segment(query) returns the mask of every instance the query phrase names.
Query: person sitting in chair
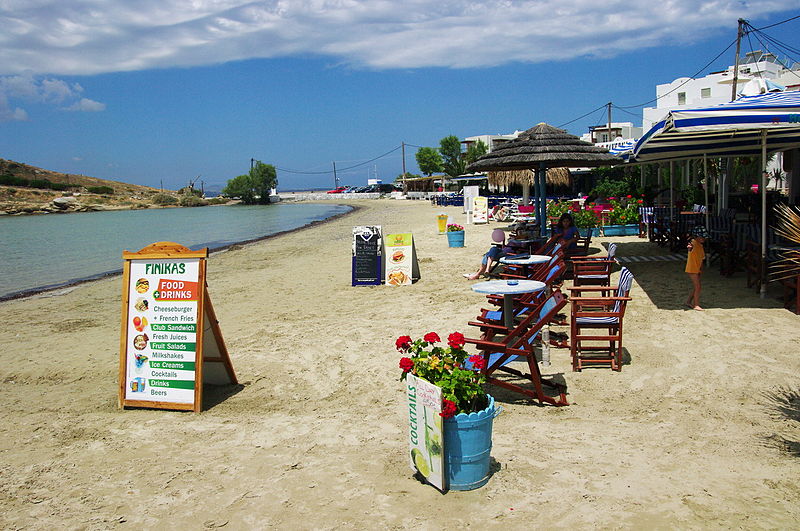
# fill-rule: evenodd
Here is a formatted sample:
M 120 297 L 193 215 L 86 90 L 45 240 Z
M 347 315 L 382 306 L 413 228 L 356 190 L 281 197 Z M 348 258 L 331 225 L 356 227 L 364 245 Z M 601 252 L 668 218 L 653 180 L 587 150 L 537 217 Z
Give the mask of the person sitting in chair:
M 475 280 L 488 271 L 504 256 L 515 256 L 527 253 L 520 243 L 512 239 L 505 243 L 505 233 L 500 229 L 495 229 L 492 233 L 493 244 L 487 252 L 483 255 L 479 269 L 474 273 L 464 273 L 463 276 L 470 280 Z
M 572 216 L 567 211 L 561 215 L 557 225 L 554 228 L 554 234 L 559 236 L 563 248 L 567 251 L 573 250 L 577 248 L 577 240 L 579 236 L 578 230 L 575 226 Z

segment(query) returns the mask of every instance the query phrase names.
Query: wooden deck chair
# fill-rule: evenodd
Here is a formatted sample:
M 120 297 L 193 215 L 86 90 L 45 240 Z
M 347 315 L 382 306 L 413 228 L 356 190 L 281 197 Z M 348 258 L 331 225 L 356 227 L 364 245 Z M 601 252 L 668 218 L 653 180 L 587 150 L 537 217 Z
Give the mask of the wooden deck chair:
M 465 338 L 465 342 L 476 345 L 486 362 L 486 367 L 481 370 L 488 382 L 537 400 L 542 404 L 547 403 L 558 406 L 568 405 L 565 386 L 549 379 L 542 378 L 535 355 L 535 346 L 541 330 L 567 303 L 560 290 L 551 294 L 536 308 L 513 330 L 497 341 Z M 506 379 L 499 379 L 494 375 L 499 372 L 510 374 L 529 381 L 533 384 L 533 389 L 525 388 Z M 511 361 L 527 361 L 528 373 L 508 366 Z M 544 386 L 554 390 L 560 395 L 558 399 L 545 395 Z
M 559 260 L 554 263 L 552 267 L 548 270 L 547 275 L 541 281 L 547 286 L 543 290 L 536 292 L 524 294 L 515 300 L 515 317 L 521 319 L 544 300 L 553 289 L 552 284 L 559 279 L 565 268 L 564 260 Z M 485 332 L 489 331 L 484 325 L 488 324 L 495 325 L 490 329 L 494 333 L 508 333 L 509 331 L 503 325 L 502 311 L 481 308 L 481 313 L 476 317 L 476 321 L 470 321 L 468 325 L 479 327 Z M 502 298 L 490 300 L 497 305 L 502 305 Z
M 618 286 L 612 287 L 584 287 L 572 288 L 570 299 L 572 306 L 570 325 L 570 343 L 573 371 L 580 371 L 586 366 L 596 364 L 610 364 L 613 371 L 622 371 L 622 361 L 623 319 L 633 279 L 633 274 L 624 266 L 620 273 Z M 578 296 L 580 294 L 596 291 L 608 293 L 613 288 L 616 292 L 615 296 L 594 297 Z M 598 330 L 608 330 L 606 335 Z M 597 345 L 598 341 L 605 344 Z
M 599 258 L 589 257 L 573 260 L 573 286 L 590 285 L 599 285 L 606 286 L 610 284 L 610 278 L 613 267 L 616 263 L 615 256 L 617 245 L 616 243 L 610 243 L 608 247 L 608 252 L 606 258 Z

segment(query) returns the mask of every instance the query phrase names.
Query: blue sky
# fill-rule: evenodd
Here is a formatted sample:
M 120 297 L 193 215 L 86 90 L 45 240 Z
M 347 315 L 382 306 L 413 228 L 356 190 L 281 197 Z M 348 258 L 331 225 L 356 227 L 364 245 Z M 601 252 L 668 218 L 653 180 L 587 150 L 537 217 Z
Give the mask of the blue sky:
M 621 107 L 653 100 L 655 85 L 693 74 L 735 39 L 737 17 L 762 27 L 800 14 L 800 1 L 615 1 L 559 0 L 473 2 L 440 0 L 374 1 L 112 0 L 0 0 L 0 81 L 0 157 L 55 170 L 147 185 L 177 188 L 198 176 L 212 187 L 248 170 L 251 157 L 278 166 L 279 189 L 333 186 L 332 161 L 340 168 L 363 164 L 338 174 L 343 184 L 364 184 L 372 171 L 388 182 L 403 171 L 400 150 L 367 165 L 363 162 L 406 144 L 435 147 L 441 137 L 514 132 L 544 121 L 558 127 L 610 101 Z M 800 19 L 766 30 L 768 34 L 799 49 Z M 576 135 L 605 120 L 604 111 L 598 111 L 565 127 Z M 732 63 L 732 49 L 702 73 L 722 69 Z M 633 116 L 615 110 L 614 120 L 641 123 L 641 108 Z M 406 147 L 407 169 L 416 174 L 415 147 Z M 327 173 L 316 175 L 293 174 L 282 169 Z

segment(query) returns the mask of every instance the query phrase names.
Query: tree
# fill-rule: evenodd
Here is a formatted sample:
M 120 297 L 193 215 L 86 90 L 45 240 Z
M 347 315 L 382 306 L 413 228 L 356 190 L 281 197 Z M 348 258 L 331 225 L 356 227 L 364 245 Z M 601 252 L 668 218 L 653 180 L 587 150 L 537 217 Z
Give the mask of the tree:
M 244 204 L 265 204 L 269 203 L 269 195 L 271 190 L 277 186 L 277 177 L 275 167 L 270 164 L 265 164 L 259 161 L 254 166 L 248 174 L 238 176 L 230 180 L 222 191 L 222 194 L 231 197 L 239 197 Z
M 486 154 L 488 150 L 488 146 L 481 140 L 478 140 L 477 142 L 470 144 L 466 152 L 466 161 L 468 165 L 476 161 L 480 157 Z
M 464 173 L 466 164 L 462 156 L 461 148 L 461 144 L 457 136 L 452 135 L 440 139 L 440 146 L 439 150 L 443 161 L 442 165 L 444 173 L 451 177 L 455 178 Z
M 429 176 L 435 172 L 442 171 L 442 158 L 439 152 L 435 148 L 427 147 L 421 147 L 416 154 L 416 160 L 421 172 L 428 176 Z

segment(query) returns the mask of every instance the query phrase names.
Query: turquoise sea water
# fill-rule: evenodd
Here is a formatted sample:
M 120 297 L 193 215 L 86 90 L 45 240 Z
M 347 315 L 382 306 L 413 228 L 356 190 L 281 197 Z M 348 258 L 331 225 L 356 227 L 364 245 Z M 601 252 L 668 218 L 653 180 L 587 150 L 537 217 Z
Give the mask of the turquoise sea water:
M 214 248 L 294 229 L 351 210 L 348 206 L 320 204 L 279 204 L 259 206 L 228 206 L 121 211 L 6 217 L 0 218 L 0 297 L 44 287 L 63 285 L 122 269 L 122 250 L 136 251 L 153 242 L 172 241 L 194 248 Z

